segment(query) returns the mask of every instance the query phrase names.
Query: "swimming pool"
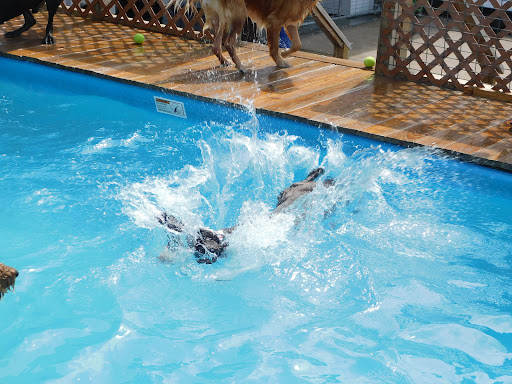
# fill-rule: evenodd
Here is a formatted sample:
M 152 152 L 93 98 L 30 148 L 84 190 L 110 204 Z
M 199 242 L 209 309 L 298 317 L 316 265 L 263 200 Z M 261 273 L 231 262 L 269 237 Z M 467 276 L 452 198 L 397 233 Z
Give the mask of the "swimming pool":
M 184 98 L 22 62 L 0 59 L 0 72 L 11 76 L 0 79 L 0 261 L 20 270 L 15 293 L 8 293 L 0 303 L 0 382 L 11 383 L 203 383 L 207 382 L 294 383 L 463 383 L 512 382 L 512 175 L 446 158 L 426 149 L 404 149 L 302 124 Z M 168 236 L 154 218 L 162 209 L 174 214 L 193 228 L 202 225 L 219 228 L 240 224 L 232 236 L 226 257 L 211 265 L 197 264 L 191 251 L 177 239 L 171 250 L 166 250 Z M 337 183 L 333 188 L 317 188 L 282 215 L 270 215 L 279 192 L 320 164 Z M 187 119 L 156 112 L 155 97 L 184 103 Z

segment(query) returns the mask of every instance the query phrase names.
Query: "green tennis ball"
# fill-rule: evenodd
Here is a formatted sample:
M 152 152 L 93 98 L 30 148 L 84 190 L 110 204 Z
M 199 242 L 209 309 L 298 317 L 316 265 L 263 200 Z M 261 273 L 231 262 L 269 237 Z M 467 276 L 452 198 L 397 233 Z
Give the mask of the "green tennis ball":
M 369 56 L 364 59 L 364 63 L 365 67 L 370 68 L 374 67 L 376 63 L 376 62 L 375 58 Z
M 134 42 L 137 44 L 141 45 L 145 40 L 144 34 L 138 33 L 134 35 Z

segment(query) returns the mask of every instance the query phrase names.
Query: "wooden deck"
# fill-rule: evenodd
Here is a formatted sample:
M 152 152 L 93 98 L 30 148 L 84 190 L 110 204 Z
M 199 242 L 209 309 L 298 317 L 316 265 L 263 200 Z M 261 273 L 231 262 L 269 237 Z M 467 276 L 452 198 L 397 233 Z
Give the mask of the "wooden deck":
M 244 43 L 239 50 L 242 61 L 254 70 L 242 76 L 233 67 L 219 68 L 217 59 L 211 53 L 211 45 L 146 31 L 146 42 L 141 46 L 134 45 L 132 38 L 136 31 L 124 26 L 99 22 L 57 14 L 55 25 L 56 46 L 40 46 L 46 23 L 46 14 L 36 14 L 38 25 L 17 39 L 7 40 L 0 36 L 0 54 L 38 61 L 121 80 L 139 83 L 205 98 L 240 104 L 251 100 L 259 111 L 338 128 L 342 131 L 405 145 L 424 145 L 440 148 L 458 157 L 512 172 L 512 103 L 465 95 L 461 92 L 375 76 L 373 71 L 363 69 L 360 63 L 300 52 L 289 60 L 293 67 L 288 69 L 277 69 L 264 46 Z M 19 19 L 0 26 L 1 35 L 22 23 Z

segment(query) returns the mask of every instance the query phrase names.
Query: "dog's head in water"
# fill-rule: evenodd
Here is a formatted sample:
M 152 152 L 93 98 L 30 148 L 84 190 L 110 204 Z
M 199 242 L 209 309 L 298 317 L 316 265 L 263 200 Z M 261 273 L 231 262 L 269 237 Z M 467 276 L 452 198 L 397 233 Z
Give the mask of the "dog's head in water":
M 216 261 L 218 257 L 220 257 L 228 245 L 228 244 L 225 240 L 225 234 L 221 231 L 215 231 L 204 228 L 199 229 L 199 235 L 195 240 L 194 248 L 195 250 L 195 256 L 199 263 L 203 263 L 210 264 Z
M 313 181 L 317 179 L 320 176 L 325 173 L 325 170 L 321 167 L 319 167 L 310 172 L 306 179 L 308 181 Z
M 9 290 L 14 288 L 16 278 L 19 274 L 17 270 L 13 268 L 0 263 L 0 300 L 5 293 Z

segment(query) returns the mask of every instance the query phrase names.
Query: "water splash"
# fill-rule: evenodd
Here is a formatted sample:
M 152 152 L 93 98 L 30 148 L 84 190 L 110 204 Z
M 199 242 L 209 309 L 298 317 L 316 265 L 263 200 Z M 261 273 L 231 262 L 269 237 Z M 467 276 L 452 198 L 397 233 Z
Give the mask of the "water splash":
M 97 139 L 92 137 L 87 140 L 87 144 L 83 145 L 79 150 L 80 153 L 86 155 L 102 153 L 110 149 L 121 148 L 128 148 L 133 149 L 137 148 L 140 143 L 149 142 L 153 140 L 147 139 L 138 132 L 134 132 L 131 136 L 125 139 L 117 139 L 109 138 Z

